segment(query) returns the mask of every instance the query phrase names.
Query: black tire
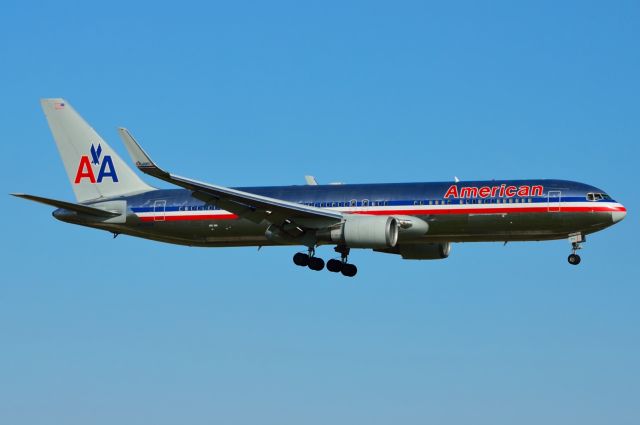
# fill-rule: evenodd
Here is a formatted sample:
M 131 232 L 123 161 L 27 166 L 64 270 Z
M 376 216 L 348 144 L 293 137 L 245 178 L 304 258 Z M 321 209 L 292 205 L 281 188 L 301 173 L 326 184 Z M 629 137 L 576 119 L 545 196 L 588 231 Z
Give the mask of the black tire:
M 331 272 L 337 273 L 341 271 L 344 264 L 340 261 L 335 259 L 331 259 L 327 261 L 326 266 L 327 270 Z
M 352 277 L 356 275 L 357 273 L 357 268 L 355 265 L 346 263 L 342 265 L 342 269 L 341 272 L 344 276 L 348 277 Z
M 311 270 L 318 271 L 319 271 L 323 269 L 325 264 L 323 259 L 316 257 L 310 257 L 309 260 L 308 266 Z
M 576 254 L 570 254 L 568 258 L 568 262 L 572 265 L 576 265 L 580 264 L 581 260 L 580 256 Z
M 296 253 L 293 257 L 293 262 L 298 266 L 306 267 L 309 263 L 309 257 L 307 254 L 301 253 Z

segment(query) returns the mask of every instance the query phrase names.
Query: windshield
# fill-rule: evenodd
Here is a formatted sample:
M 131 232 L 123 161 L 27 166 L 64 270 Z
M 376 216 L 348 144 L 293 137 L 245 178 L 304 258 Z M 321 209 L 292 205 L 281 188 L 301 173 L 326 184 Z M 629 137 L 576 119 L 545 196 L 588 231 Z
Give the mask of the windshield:
M 610 196 L 605 193 L 590 192 L 588 193 L 587 193 L 586 197 L 588 201 L 594 201 L 609 200 L 613 199 Z

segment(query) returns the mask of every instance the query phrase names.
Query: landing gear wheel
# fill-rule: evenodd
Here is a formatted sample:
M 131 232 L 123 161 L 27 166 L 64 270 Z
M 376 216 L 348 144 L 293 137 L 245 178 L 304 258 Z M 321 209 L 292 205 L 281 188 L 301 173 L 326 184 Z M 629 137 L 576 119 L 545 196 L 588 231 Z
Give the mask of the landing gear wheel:
M 331 259 L 327 261 L 326 266 L 327 270 L 331 272 L 337 273 L 341 271 L 343 267 L 343 263 L 340 261 L 336 259 Z
M 568 257 L 568 262 L 572 265 L 577 265 L 580 263 L 581 259 L 579 255 L 575 254 L 570 254 Z
M 325 265 L 324 261 L 320 258 L 316 257 L 311 257 L 308 262 L 308 266 L 311 270 L 318 271 L 319 271 L 323 269 Z
M 309 265 L 310 258 L 309 255 L 302 253 L 296 253 L 293 257 L 293 262 L 298 266 L 300 266 L 305 267 Z
M 572 265 L 578 265 L 581 260 L 580 256 L 575 253 L 582 248 L 582 244 L 586 241 L 586 236 L 580 233 L 569 234 L 569 240 L 572 246 L 572 253 L 568 257 L 568 262 Z
M 356 275 L 357 273 L 357 267 L 353 264 L 345 263 L 342 265 L 342 269 L 341 272 L 344 276 L 348 277 L 352 277 Z

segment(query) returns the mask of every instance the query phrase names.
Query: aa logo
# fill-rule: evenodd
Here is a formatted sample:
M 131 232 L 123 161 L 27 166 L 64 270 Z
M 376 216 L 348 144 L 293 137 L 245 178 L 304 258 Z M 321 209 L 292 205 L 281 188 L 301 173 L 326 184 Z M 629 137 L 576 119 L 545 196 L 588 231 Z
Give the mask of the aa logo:
M 90 149 L 91 161 L 87 155 L 81 156 L 75 179 L 75 184 L 80 183 L 83 179 L 88 178 L 91 183 L 101 183 L 105 177 L 111 178 L 113 182 L 118 182 L 118 178 L 110 155 L 104 155 L 101 159 L 102 151 L 100 143 L 97 148 L 92 144 Z M 97 168 L 99 167 L 97 178 L 94 172 L 94 167 Z

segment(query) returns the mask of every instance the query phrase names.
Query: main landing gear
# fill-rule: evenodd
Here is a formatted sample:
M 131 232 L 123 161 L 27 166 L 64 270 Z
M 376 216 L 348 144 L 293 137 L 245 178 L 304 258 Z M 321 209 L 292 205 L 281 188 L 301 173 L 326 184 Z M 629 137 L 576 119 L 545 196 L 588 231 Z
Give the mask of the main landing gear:
M 319 271 L 323 269 L 325 265 L 324 260 L 314 255 L 314 250 L 310 249 L 308 254 L 300 253 L 296 253 L 293 257 L 293 261 L 296 265 L 308 268 L 315 271 Z
M 333 249 L 341 255 L 341 260 L 331 259 L 327 261 L 326 266 L 328 271 L 336 273 L 341 273 L 345 276 L 352 277 L 357 274 L 357 267 L 354 265 L 347 262 L 347 259 L 350 249 L 342 244 Z M 325 262 L 320 258 L 315 256 L 315 249 L 310 248 L 307 254 L 299 252 L 293 256 L 293 263 L 302 267 L 307 267 L 312 270 L 319 271 L 325 267 Z
M 333 250 L 341 254 L 341 260 L 332 259 L 327 262 L 327 269 L 331 272 L 337 273 L 339 272 L 348 277 L 354 277 L 357 273 L 357 267 L 353 264 L 347 262 L 350 248 L 344 245 L 338 245 Z
M 576 252 L 582 248 L 582 243 L 586 241 L 586 237 L 579 233 L 575 234 L 569 235 L 569 240 L 572 245 L 572 253 L 568 257 L 568 262 L 572 265 L 577 265 L 581 262 L 581 258 Z

